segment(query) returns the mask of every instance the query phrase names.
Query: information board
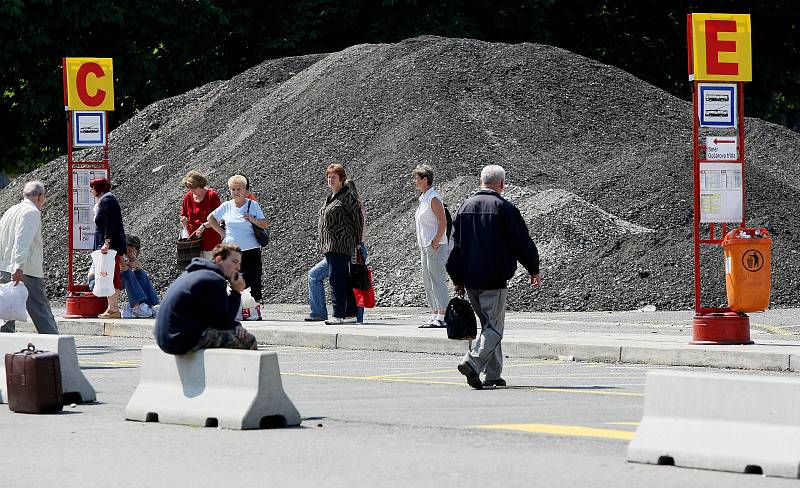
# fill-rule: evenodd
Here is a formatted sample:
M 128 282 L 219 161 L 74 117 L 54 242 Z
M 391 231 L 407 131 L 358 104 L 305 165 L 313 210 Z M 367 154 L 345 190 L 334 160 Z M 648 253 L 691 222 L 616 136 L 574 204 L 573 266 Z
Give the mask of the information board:
M 743 192 L 742 171 L 740 163 L 700 163 L 700 221 L 704 223 L 741 222 L 743 218 Z

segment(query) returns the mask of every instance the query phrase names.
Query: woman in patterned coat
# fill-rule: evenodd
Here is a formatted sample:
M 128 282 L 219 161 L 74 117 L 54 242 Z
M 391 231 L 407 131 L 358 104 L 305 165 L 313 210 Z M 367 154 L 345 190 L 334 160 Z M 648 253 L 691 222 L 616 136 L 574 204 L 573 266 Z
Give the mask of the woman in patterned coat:
M 351 259 L 360 243 L 364 224 L 358 198 L 344 183 L 347 178 L 342 164 L 330 164 L 326 170 L 326 182 L 331 191 L 319 212 L 318 235 L 320 251 L 324 254 L 330 270 L 329 280 L 332 292 L 333 317 L 324 322 L 329 325 L 356 323 L 357 307 L 349 276 L 349 270 Z

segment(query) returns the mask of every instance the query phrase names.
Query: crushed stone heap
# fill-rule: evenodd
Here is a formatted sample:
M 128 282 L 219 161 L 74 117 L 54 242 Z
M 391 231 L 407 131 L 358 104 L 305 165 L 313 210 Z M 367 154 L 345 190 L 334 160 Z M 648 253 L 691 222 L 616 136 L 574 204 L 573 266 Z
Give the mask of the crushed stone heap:
M 317 211 L 326 195 L 324 166 L 341 161 L 365 199 L 377 299 L 384 306 L 425 305 L 413 217 L 417 202 L 409 172 L 416 163 L 433 165 L 437 187 L 452 210 L 477 187 L 481 166 L 498 162 L 507 169 L 507 198 L 519 206 L 542 256 L 543 289 L 531 290 L 521 269 L 512 281 L 509 303 L 513 310 L 625 310 L 651 304 L 660 309 L 689 309 L 693 307 L 691 105 L 618 69 L 551 46 L 524 43 L 513 45 L 425 36 L 393 44 L 357 45 L 336 53 L 269 60 L 227 81 L 218 81 L 152 104 L 115 130 L 110 137 L 110 161 L 115 194 L 122 204 L 126 230 L 143 238 L 143 264 L 161 293 L 179 273 L 174 264 L 182 177 L 190 169 L 200 170 L 225 195 L 227 177 L 239 172 L 247 176 L 272 223 L 272 244 L 263 251 L 265 302 L 306 302 L 308 269 L 321 257 L 316 247 Z M 800 229 L 800 135 L 757 119 L 746 120 L 746 179 L 748 224 L 767 227 L 774 238 L 772 307 L 800 306 L 800 258 L 796 236 Z M 64 156 L 19 179 L 0 193 L 0 211 L 17 202 L 25 179 L 42 178 L 49 191 L 44 217 L 48 291 L 55 300 L 66 296 L 67 176 Z M 721 250 L 704 250 L 705 306 L 725 305 Z M 79 270 L 88 268 L 88 255 L 79 255 Z M 88 151 L 76 159 L 93 157 Z

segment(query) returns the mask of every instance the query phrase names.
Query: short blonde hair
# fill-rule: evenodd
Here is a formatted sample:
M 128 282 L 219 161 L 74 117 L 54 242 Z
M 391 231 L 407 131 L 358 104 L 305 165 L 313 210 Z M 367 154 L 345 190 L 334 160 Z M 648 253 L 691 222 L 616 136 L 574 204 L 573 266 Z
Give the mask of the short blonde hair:
M 246 178 L 242 175 L 237 174 L 230 177 L 227 182 L 227 186 L 230 188 L 232 186 L 241 186 L 242 188 L 246 188 L 248 182 Z
M 184 186 L 188 189 L 203 188 L 207 186 L 208 182 L 207 178 L 199 172 L 193 170 L 190 171 L 184 176 L 183 181 Z

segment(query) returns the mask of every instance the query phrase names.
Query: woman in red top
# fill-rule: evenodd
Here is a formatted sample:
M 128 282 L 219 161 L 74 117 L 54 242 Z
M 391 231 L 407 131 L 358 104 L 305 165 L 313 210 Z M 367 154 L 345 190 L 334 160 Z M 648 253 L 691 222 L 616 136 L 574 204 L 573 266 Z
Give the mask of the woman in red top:
M 217 192 L 212 188 L 207 187 L 208 182 L 206 177 L 196 171 L 190 171 L 183 179 L 184 186 L 189 190 L 185 196 L 182 203 L 180 217 L 182 225 L 186 228 L 191 237 L 202 237 L 202 243 L 201 248 L 206 259 L 211 259 L 211 252 L 215 246 L 221 242 L 221 236 L 212 229 L 208 230 L 207 216 L 222 204 Z

